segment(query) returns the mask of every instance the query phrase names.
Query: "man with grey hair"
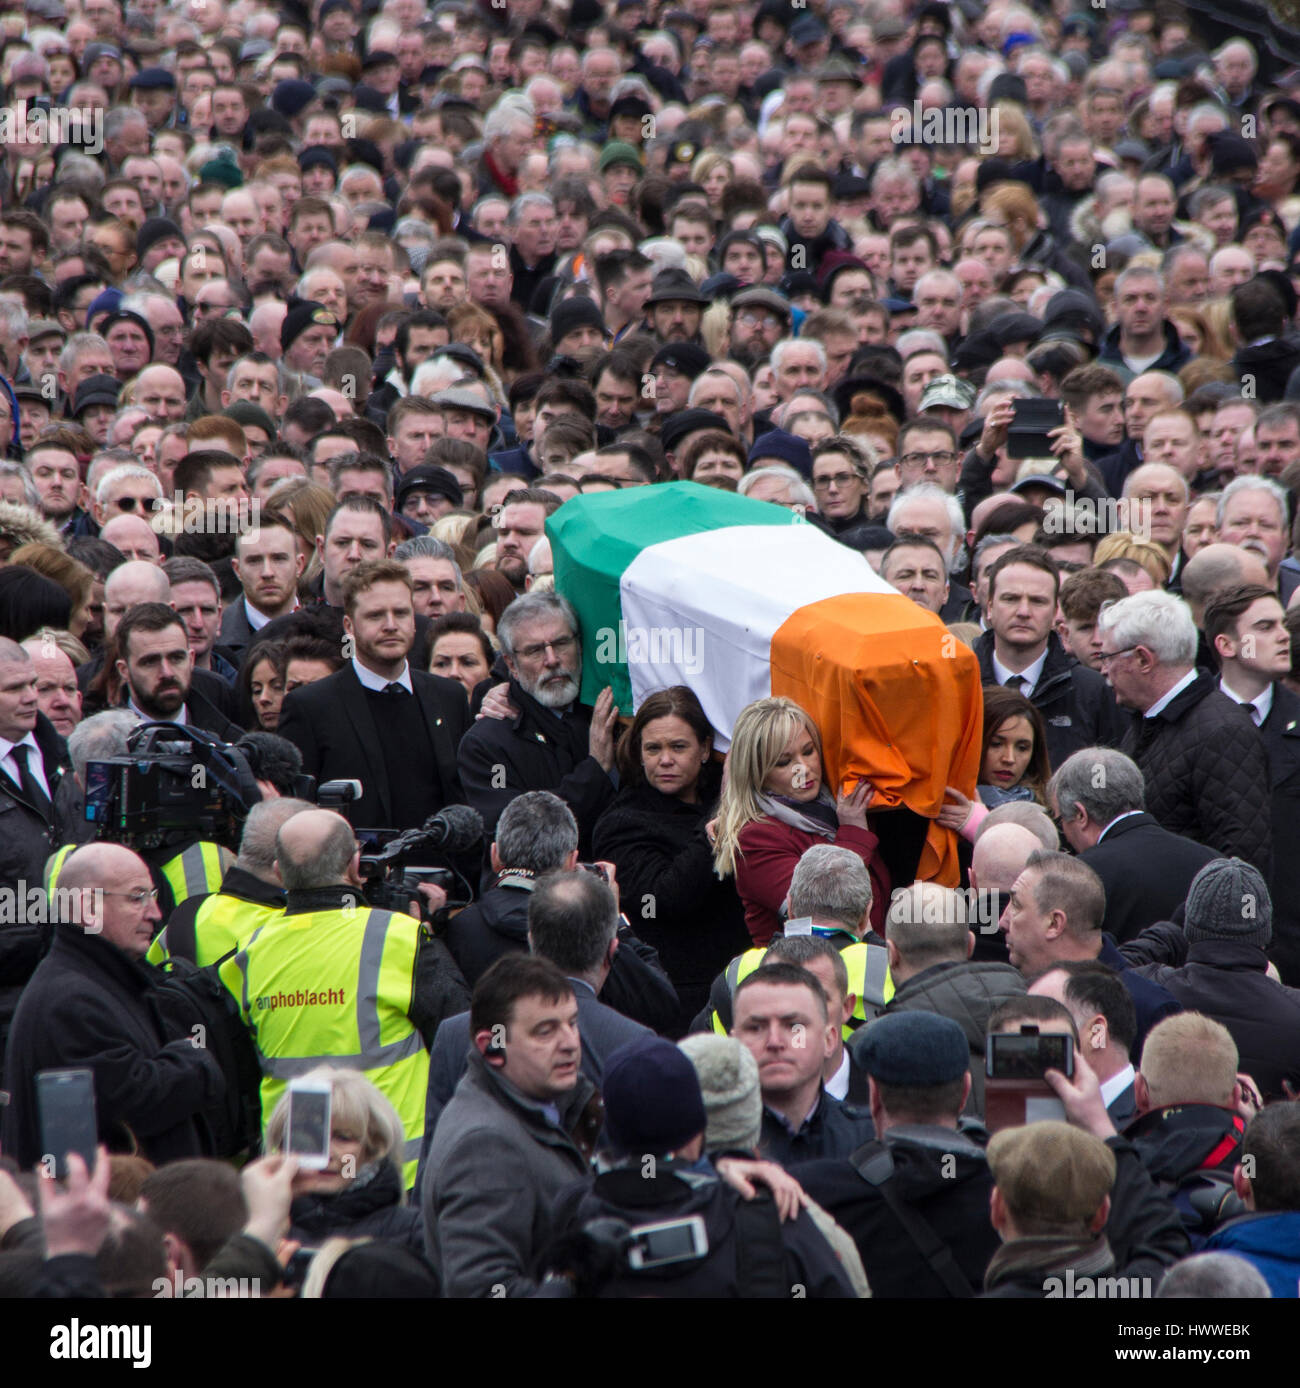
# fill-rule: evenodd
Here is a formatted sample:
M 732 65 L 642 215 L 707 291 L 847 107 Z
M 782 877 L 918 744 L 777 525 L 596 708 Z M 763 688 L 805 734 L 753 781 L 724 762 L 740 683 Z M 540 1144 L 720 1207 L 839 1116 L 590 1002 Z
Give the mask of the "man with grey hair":
M 870 918 L 874 894 L 869 872 L 859 855 L 830 844 L 817 844 L 805 851 L 793 871 L 787 902 L 786 937 L 809 935 L 827 940 L 839 950 L 847 972 L 847 996 L 854 1000 L 844 1027 L 846 1035 L 881 1013 L 892 991 L 884 942 L 872 930 Z M 730 1034 L 733 1020 L 733 1000 L 740 983 L 763 964 L 768 948 L 756 946 L 735 957 L 711 985 L 708 1005 L 694 1020 L 690 1030 Z
M 482 152 L 476 166 L 472 165 L 478 198 L 493 194 L 506 194 L 513 189 L 520 164 L 533 143 L 535 130 L 535 112 L 530 102 L 521 95 L 503 97 L 488 113 L 484 123 Z
M 1147 809 L 1166 830 L 1185 835 L 1225 856 L 1238 856 L 1254 864 L 1267 876 L 1271 866 L 1272 840 L 1267 760 L 1261 735 L 1243 708 L 1219 690 L 1216 676 L 1196 669 L 1197 633 L 1187 604 L 1164 592 L 1144 592 L 1119 601 L 1099 614 L 1100 668 L 1115 692 L 1118 704 L 1139 714 L 1121 747 L 1134 758 L 1145 779 Z
M 1215 1252 L 1193 1254 L 1175 1264 L 1164 1277 L 1155 1294 L 1156 1299 L 1195 1299 L 1203 1301 L 1226 1299 L 1268 1299 L 1272 1296 L 1268 1283 L 1254 1265 L 1236 1254 Z
M 315 808 L 310 802 L 287 797 L 263 799 L 251 808 L 244 823 L 237 856 L 222 878 L 218 892 L 189 897 L 175 908 L 149 950 L 147 958 L 158 965 L 177 955 L 201 967 L 217 963 L 250 939 L 255 932 L 283 915 L 285 897 L 276 862 L 277 836 L 280 828 L 294 815 Z
M 514 277 L 511 298 L 525 313 L 540 282 L 553 272 L 556 262 L 556 242 L 557 220 L 555 206 L 550 196 L 543 192 L 528 192 L 520 195 L 511 203 L 507 221 L 510 238 L 509 260 Z
M 1185 900 L 1192 881 L 1202 867 L 1217 856 L 1213 850 L 1162 827 L 1144 808 L 1145 788 L 1142 772 L 1131 758 L 1112 748 L 1092 747 L 1075 752 L 1056 772 L 1048 785 L 1048 800 L 1070 847 L 1097 872 L 1105 888 L 1106 906 L 1103 928 L 1121 944 L 1132 939 L 1152 923 L 1171 920 Z
M 408 1188 L 413 1185 L 421 1146 L 429 1045 L 442 1021 L 467 1007 L 470 993 L 445 944 L 411 915 L 371 907 L 364 901 L 359 845 L 347 820 L 333 811 L 309 808 L 285 820 L 277 831 L 275 861 L 286 895 L 284 915 L 257 929 L 220 969 L 223 982 L 238 1001 L 262 1068 L 262 1113 L 271 1112 L 291 1077 L 325 1064 L 361 1071 L 394 1105 L 405 1129 L 405 1152 L 395 1155 Z M 420 894 L 432 908 L 447 900 L 441 888 L 421 883 Z
M 1026 991 L 1022 974 L 1008 962 L 973 959 L 977 933 L 998 933 L 999 902 L 997 892 L 963 892 L 934 883 L 918 882 L 894 892 L 885 925 L 893 993 L 884 1014 L 921 1010 L 950 1018 L 962 1027 L 970 1049 L 972 1085 L 965 1112 L 982 1120 L 984 1097 L 984 1054 L 989 1016 L 999 1004 Z M 851 1050 L 860 1047 L 870 1033 L 870 1026 L 850 1043 Z
M 394 551 L 394 558 L 405 565 L 411 575 L 413 598 L 417 614 L 434 619 L 447 613 L 466 611 L 466 602 L 463 575 L 451 546 L 429 535 L 419 535 L 398 545 Z
M 498 624 L 497 635 L 510 677 L 507 699 L 515 712 L 509 717 L 481 717 L 462 738 L 457 758 L 467 801 L 481 813 L 488 832 L 493 832 L 506 806 L 525 790 L 551 790 L 571 808 L 577 821 L 583 853 L 588 856 L 594 824 L 614 796 L 614 739 L 618 712 L 609 686 L 601 691 L 592 707 L 580 702 L 582 655 L 577 618 L 567 601 L 553 593 L 528 593 L 508 605 Z
M 58 868 L 75 846 L 95 839 L 99 826 L 85 820 L 84 794 L 88 763 L 127 755 L 129 735 L 140 722 L 139 716 L 127 709 L 110 709 L 81 720 L 66 740 L 72 774 L 63 778 L 55 797 L 56 810 L 64 827 L 64 844 L 49 860 L 45 869 L 46 887 L 54 886 Z
M 918 483 L 898 491 L 891 503 L 886 523 L 888 529 L 896 535 L 905 533 L 922 536 L 933 541 L 944 555 L 948 572 L 952 574 L 959 566 L 966 521 L 961 504 L 954 495 L 934 483 Z
M 1222 543 L 1235 545 L 1262 558 L 1268 573 L 1268 583 L 1278 588 L 1280 599 L 1285 606 L 1300 584 L 1300 570 L 1280 567 L 1287 550 L 1289 536 L 1287 492 L 1277 483 L 1268 477 L 1245 475 L 1233 479 L 1224 489 L 1219 499 L 1217 515 L 1218 537 Z

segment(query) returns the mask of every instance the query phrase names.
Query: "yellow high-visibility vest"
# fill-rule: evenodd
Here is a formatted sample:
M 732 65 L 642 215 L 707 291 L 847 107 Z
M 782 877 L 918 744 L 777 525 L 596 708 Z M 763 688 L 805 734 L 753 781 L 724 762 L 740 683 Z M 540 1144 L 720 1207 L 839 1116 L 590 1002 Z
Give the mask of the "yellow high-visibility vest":
M 361 1070 L 391 1102 L 405 1125 L 405 1151 L 399 1155 L 408 1189 L 414 1183 L 422 1141 L 429 1058 L 422 1036 L 410 1018 L 421 924 L 411 916 L 363 906 L 280 915 L 255 932 L 235 956 L 220 967 L 220 977 L 234 995 L 253 1037 L 262 1071 L 261 1098 L 264 1123 L 292 1080 L 322 1065 Z
M 888 950 L 883 946 L 857 941 L 839 951 L 849 974 L 849 991 L 857 996 L 852 1018 L 859 1024 L 874 1018 L 893 997 L 894 987 L 888 966 Z M 768 952 L 768 947 L 755 947 L 732 959 L 724 972 L 730 996 L 734 999 L 736 991 L 742 981 L 761 966 Z M 729 1032 L 715 1009 L 712 1015 L 712 1027 L 716 1033 L 725 1035 Z M 847 1024 L 842 1029 L 846 1041 L 853 1033 L 855 1027 Z

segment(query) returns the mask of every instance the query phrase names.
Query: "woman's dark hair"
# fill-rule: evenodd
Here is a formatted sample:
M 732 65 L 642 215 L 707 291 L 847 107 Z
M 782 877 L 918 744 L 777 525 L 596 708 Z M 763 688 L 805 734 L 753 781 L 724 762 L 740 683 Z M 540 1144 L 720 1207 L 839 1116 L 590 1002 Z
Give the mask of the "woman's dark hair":
M 641 705 L 627 734 L 621 739 L 617 754 L 618 766 L 623 785 L 641 785 L 646 781 L 641 758 L 641 744 L 645 727 L 653 720 L 674 715 L 688 724 L 699 740 L 711 750 L 716 735 L 695 693 L 686 686 L 672 686 L 649 695 Z
M 505 610 L 517 595 L 509 580 L 501 573 L 492 569 L 474 569 L 464 575 L 466 587 L 472 588 L 482 607 L 492 619 L 495 628 Z
M 68 628 L 72 610 L 71 600 L 67 592 L 56 583 L 31 569 L 18 565 L 9 565 L 0 570 L 0 635 L 21 643 L 47 626 L 62 630 Z
M 264 661 L 269 661 L 282 681 L 287 667 L 284 642 L 272 640 L 263 640 L 252 645 L 246 654 L 237 676 L 236 687 L 241 721 L 246 728 L 253 731 L 261 731 L 262 727 L 253 705 L 251 687 L 253 672 Z
M 428 633 L 428 643 L 431 662 L 439 637 L 448 634 L 468 634 L 478 638 L 489 671 L 498 657 L 477 616 L 467 612 L 452 612 L 442 614 L 431 622 Z
M 1041 712 L 1022 694 L 1003 685 L 986 685 L 983 690 L 984 702 L 984 718 L 981 749 L 980 767 L 982 772 L 984 758 L 996 733 L 1009 719 L 1022 717 L 1028 720 L 1033 731 L 1033 749 L 1022 782 L 1032 790 L 1038 803 L 1045 805 L 1046 786 L 1051 774 L 1046 743 L 1046 728 Z

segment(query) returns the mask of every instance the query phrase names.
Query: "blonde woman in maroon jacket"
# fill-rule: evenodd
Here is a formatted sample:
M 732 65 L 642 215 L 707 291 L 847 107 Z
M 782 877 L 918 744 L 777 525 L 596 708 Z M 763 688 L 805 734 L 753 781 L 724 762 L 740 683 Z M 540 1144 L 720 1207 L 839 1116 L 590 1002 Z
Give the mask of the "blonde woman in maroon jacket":
M 736 719 L 715 833 L 715 866 L 720 877 L 733 874 L 745 909 L 746 925 L 756 945 L 765 945 L 783 927 L 783 908 L 795 867 L 805 850 L 819 843 L 832 843 L 859 853 L 871 873 L 874 891 L 871 925 L 881 935 L 890 891 L 889 875 L 878 854 L 878 840 L 867 826 L 867 811 L 876 793 L 866 780 L 838 798 L 824 783 L 820 733 L 807 712 L 788 698 L 767 698 L 747 706 Z

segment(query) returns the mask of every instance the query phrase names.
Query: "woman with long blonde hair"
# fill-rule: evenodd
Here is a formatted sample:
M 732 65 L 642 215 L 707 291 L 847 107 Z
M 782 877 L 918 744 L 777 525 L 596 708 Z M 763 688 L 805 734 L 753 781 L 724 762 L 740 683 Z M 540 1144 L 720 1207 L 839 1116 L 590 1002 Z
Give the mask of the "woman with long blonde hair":
M 889 895 L 889 876 L 878 856 L 878 841 L 867 825 L 867 811 L 875 796 L 874 788 L 864 779 L 849 793 L 835 794 L 824 782 L 821 735 L 808 713 L 791 699 L 775 697 L 757 701 L 741 711 L 735 723 L 715 831 L 714 861 L 719 877 L 733 874 L 745 911 L 745 923 L 756 945 L 766 944 L 783 926 L 783 909 L 794 870 L 805 850 L 818 844 L 831 843 L 857 853 L 870 870 L 874 890 L 872 924 L 881 931 Z

